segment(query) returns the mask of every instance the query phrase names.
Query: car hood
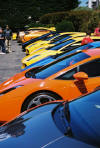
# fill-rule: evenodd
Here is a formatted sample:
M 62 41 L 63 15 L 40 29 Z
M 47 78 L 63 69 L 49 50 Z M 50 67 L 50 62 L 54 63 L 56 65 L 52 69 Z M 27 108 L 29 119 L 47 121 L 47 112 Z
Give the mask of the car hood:
M 19 73 L 15 75 L 7 80 L 0 84 L 0 92 L 4 91 L 10 88 L 17 86 L 22 85 L 22 86 L 26 84 L 31 83 L 34 81 L 34 82 L 39 81 L 39 79 L 27 78 L 25 76 L 26 71 Z
M 50 104 L 39 107 L 36 109 L 29 112 L 24 115 L 20 116 L 14 120 L 10 122 L 6 125 L 0 128 L 0 147 L 6 148 L 10 147 L 11 148 L 16 148 L 20 147 L 27 148 L 53 148 L 62 147 L 64 148 L 69 147 L 74 148 L 76 144 L 77 148 L 78 146 L 87 148 L 88 147 L 93 147 L 75 140 L 65 136 L 60 131 L 56 126 L 53 120 L 52 116 L 52 112 L 54 108 L 58 105 L 57 103 L 53 103 L 51 104 Z
M 52 58 L 52 56 L 47 56 L 49 57 L 43 58 L 43 59 L 36 62 L 28 66 L 21 70 L 22 71 L 27 70 L 31 68 L 33 68 L 39 66 L 44 66 L 44 65 L 54 61 L 55 59 Z

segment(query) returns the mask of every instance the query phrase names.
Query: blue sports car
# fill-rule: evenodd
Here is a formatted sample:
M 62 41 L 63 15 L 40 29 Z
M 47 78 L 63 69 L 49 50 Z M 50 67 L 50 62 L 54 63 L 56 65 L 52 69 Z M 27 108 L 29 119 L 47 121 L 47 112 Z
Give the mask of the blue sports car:
M 49 56 L 41 60 L 37 61 L 37 62 L 30 65 L 21 70 L 22 71 L 35 67 L 40 66 L 42 66 L 51 62 L 55 60 L 63 57 L 69 54 L 71 54 L 79 50 L 87 49 L 100 48 L 100 41 L 95 41 L 97 42 L 93 42 L 86 45 L 80 46 L 82 45 L 73 45 L 73 44 L 63 49 L 65 51 L 63 53 L 52 56 Z M 62 45 L 68 42 L 69 44 L 69 41 L 73 41 L 74 40 L 70 40 L 66 42 L 58 45 L 54 47 L 50 48 L 56 50 L 60 48 L 62 47 L 60 46 L 64 46 Z
M 7 147 L 14 148 L 22 148 L 20 147 L 27 148 L 87 148 L 100 147 L 100 94 L 100 90 L 98 89 L 92 93 L 77 99 L 71 102 L 70 103 L 61 101 L 57 102 L 52 102 L 45 105 L 42 105 L 33 109 L 29 111 L 26 111 L 19 116 L 15 119 L 1 127 L 0 128 L 0 147 L 3 148 L 9 148 Z

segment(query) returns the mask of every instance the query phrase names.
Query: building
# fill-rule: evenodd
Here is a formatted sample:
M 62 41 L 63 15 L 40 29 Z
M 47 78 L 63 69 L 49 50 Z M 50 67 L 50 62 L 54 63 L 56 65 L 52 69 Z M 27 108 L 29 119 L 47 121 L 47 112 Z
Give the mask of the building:
M 91 8 L 97 8 L 99 6 L 100 0 L 88 0 L 88 7 Z

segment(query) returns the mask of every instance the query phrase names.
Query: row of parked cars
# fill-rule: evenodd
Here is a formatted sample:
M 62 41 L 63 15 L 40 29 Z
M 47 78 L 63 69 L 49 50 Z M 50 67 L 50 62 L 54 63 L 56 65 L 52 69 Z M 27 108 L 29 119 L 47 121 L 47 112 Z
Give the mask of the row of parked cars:
M 10 78 L 6 81 L 0 84 L 0 118 L 1 124 L 3 124 L 0 128 L 0 146 L 4 148 L 10 147 L 13 148 L 21 147 L 28 148 L 64 148 L 68 147 L 71 148 L 78 147 L 89 148 L 96 147 L 100 147 L 100 120 L 99 116 L 100 110 L 100 68 L 100 37 L 92 35 L 91 38 L 95 41 L 85 45 L 81 45 L 82 40 L 86 34 L 79 32 L 66 32 L 58 33 L 54 31 L 50 31 L 44 34 L 44 33 L 40 36 L 29 39 L 25 42 L 22 42 L 22 50 L 26 52 L 26 56 L 22 60 L 22 68 L 21 72 Z

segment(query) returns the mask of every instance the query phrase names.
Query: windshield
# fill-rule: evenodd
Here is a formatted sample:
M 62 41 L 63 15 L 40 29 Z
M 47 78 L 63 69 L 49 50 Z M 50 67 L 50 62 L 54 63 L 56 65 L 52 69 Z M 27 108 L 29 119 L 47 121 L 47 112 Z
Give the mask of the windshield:
M 64 107 L 63 105 L 59 105 L 53 112 L 53 118 L 56 125 L 61 131 L 61 132 L 66 133 L 68 128 L 66 127 L 70 126 L 72 133 L 73 137 L 72 138 L 82 141 L 88 144 L 93 145 L 97 147 L 100 147 L 100 90 L 99 90 L 90 94 L 73 101 L 69 103 L 70 118 L 70 122 L 69 124 L 64 114 Z
M 75 49 L 80 50 L 93 48 L 93 45 L 89 45 L 91 44 L 87 45 L 89 44 L 85 45 L 81 46 L 83 45 L 76 45 L 72 44 L 72 45 L 66 47 L 61 51 L 71 50 Z
M 71 36 L 69 36 L 66 34 L 62 35 L 61 35 L 55 38 L 51 41 L 51 43 L 55 43 L 55 44 L 59 41 L 65 41 L 63 40 L 71 38 Z
M 49 64 L 45 66 L 44 66 L 36 71 L 35 70 L 35 74 L 34 77 L 38 79 L 44 79 L 56 73 L 65 68 L 78 62 L 82 60 L 91 57 L 85 53 L 81 52 L 78 53 L 75 53 L 73 54 L 62 58 Z M 34 71 L 33 72 L 34 74 Z
M 57 35 L 54 35 L 50 37 L 49 37 L 45 40 L 48 41 L 58 36 L 60 34 L 55 34 Z
M 65 42 L 61 43 L 58 43 L 60 44 L 53 46 L 52 48 L 50 47 L 45 49 L 48 50 L 56 50 L 56 51 L 63 47 L 64 46 L 68 45 L 69 44 L 74 42 L 75 40 L 72 39 Z
M 76 49 L 79 50 L 88 49 L 93 48 L 93 45 L 89 45 L 91 44 L 87 45 L 89 44 L 82 46 Z

